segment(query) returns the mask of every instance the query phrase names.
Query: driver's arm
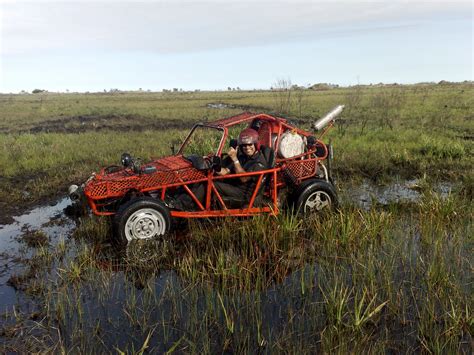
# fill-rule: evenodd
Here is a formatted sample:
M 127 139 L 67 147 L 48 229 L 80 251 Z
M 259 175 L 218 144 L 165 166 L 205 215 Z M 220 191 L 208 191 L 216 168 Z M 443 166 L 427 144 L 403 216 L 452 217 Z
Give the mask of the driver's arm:
M 243 173 L 247 172 L 241 165 L 239 160 L 237 159 L 233 161 L 233 162 L 236 174 Z M 215 173 L 218 175 L 223 176 L 231 173 L 231 170 L 228 168 L 222 167 L 220 171 Z M 241 177 L 240 180 L 242 183 L 246 183 L 247 182 L 253 177 L 250 176 L 246 176 L 248 177 Z
M 234 167 L 236 174 L 239 174 L 244 173 L 247 171 L 241 166 L 240 162 L 237 157 L 237 150 L 231 147 L 228 153 L 228 156 L 232 159 L 234 166 Z M 240 180 L 243 183 L 245 183 L 251 179 L 251 177 L 241 177 Z
M 237 150 L 231 147 L 229 151 L 228 150 L 228 155 L 232 162 L 236 174 L 239 174 L 247 172 L 241 165 L 241 164 L 237 157 Z M 220 171 L 215 174 L 222 176 L 229 174 L 230 172 L 231 174 L 231 169 L 226 167 L 222 167 Z M 248 176 L 244 177 L 241 177 L 240 180 L 243 184 L 247 182 L 253 178 L 252 176 Z M 263 165 L 262 167 L 261 165 L 261 169 L 264 169 Z M 256 166 L 258 170 L 260 170 L 257 166 Z
M 222 176 L 226 175 L 230 173 L 230 169 L 228 168 L 222 167 L 220 171 L 216 172 L 217 175 Z
M 235 168 L 235 170 L 237 174 L 243 173 L 247 172 L 246 171 L 241 165 L 239 160 L 237 159 L 233 161 Z M 241 177 L 240 179 L 242 183 L 246 183 L 252 177 Z
M 244 173 L 247 172 L 243 169 L 238 160 L 236 160 L 235 164 L 234 162 L 236 172 L 237 174 L 242 173 Z M 223 167 L 220 171 L 215 174 L 222 176 L 232 173 L 230 172 L 232 171 L 228 168 Z M 244 183 L 248 181 L 251 177 L 241 177 L 240 180 Z
M 237 174 L 246 172 L 242 167 L 237 157 L 237 151 L 236 149 L 231 147 L 228 152 L 228 156 L 230 159 L 230 164 L 234 166 L 235 173 Z M 223 176 L 231 173 L 232 172 L 230 168 L 231 167 L 222 167 L 220 171 L 215 173 L 218 175 Z M 241 182 L 245 182 L 249 179 L 247 178 L 241 178 Z

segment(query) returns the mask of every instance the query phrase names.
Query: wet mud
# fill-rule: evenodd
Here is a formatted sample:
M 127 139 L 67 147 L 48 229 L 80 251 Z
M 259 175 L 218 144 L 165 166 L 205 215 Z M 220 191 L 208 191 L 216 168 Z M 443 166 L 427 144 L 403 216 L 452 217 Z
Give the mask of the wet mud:
M 126 132 L 131 131 L 140 132 L 150 130 L 181 129 L 190 129 L 198 120 L 187 120 L 162 117 L 149 117 L 131 114 L 125 115 L 105 114 L 107 115 L 80 115 L 76 116 L 52 118 L 30 126 L 6 127 L 0 126 L 0 134 L 22 134 L 26 133 L 30 134 L 45 133 L 82 133 L 92 131 L 107 131 Z M 262 106 L 237 105 L 218 102 L 205 104 L 205 108 L 216 109 L 232 109 L 253 112 L 266 112 L 272 114 L 271 108 Z M 285 117 L 295 123 L 304 123 L 308 120 Z
M 83 115 L 64 117 L 55 117 L 30 126 L 6 127 L 0 126 L 0 133 L 7 134 L 11 133 L 20 134 L 26 133 L 30 134 L 45 133 L 81 133 L 91 131 L 111 131 L 124 132 L 133 131 L 140 132 L 150 130 L 181 129 L 190 129 L 196 122 L 196 120 L 187 120 L 162 117 L 150 117 L 132 114 L 124 115 L 107 114 L 105 115 Z M 209 103 L 205 105 L 206 108 L 217 109 L 232 109 L 255 112 L 271 112 L 271 108 L 260 106 L 240 105 L 236 105 L 219 102 L 217 103 Z M 304 122 L 304 120 L 299 121 Z
M 43 121 L 30 127 L 0 128 L 0 133 L 17 133 L 15 134 L 28 133 L 32 134 L 41 133 L 81 133 L 91 131 L 104 131 L 104 130 L 121 132 L 130 131 L 137 131 L 173 129 L 188 129 L 193 126 L 194 122 L 176 119 L 164 118 L 153 118 L 134 115 L 79 115 L 81 116 L 63 117 Z
M 29 210 L 41 205 L 46 205 L 57 199 L 57 191 L 52 191 L 40 197 L 33 196 L 25 189 L 22 194 L 20 203 L 12 203 L 8 200 L 0 200 L 0 225 L 10 224 L 14 222 L 13 216 L 20 215 Z M 8 177 L 0 176 L 0 186 L 6 191 L 13 189 L 17 186 L 23 186 L 25 187 L 34 182 L 40 179 L 48 177 L 48 172 L 39 172 L 34 174 L 23 174 L 19 176 Z M 67 184 L 63 186 L 57 186 L 57 190 L 65 191 Z

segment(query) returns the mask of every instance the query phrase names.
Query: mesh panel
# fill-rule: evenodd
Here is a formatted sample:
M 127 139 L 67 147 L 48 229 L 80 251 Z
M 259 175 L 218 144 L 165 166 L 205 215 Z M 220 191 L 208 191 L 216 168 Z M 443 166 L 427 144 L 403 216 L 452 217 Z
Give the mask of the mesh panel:
M 159 160 L 155 162 L 158 171 L 167 171 L 178 170 L 186 168 L 191 166 L 191 163 L 187 160 L 186 160 L 181 157 L 173 156 L 169 156 L 171 157 L 162 158 Z
M 130 179 L 128 180 L 124 180 L 112 181 L 107 183 L 108 190 L 108 194 L 111 195 L 116 195 L 121 194 L 129 190 L 129 189 L 134 188 L 136 184 L 135 183 L 136 179 Z
M 107 193 L 107 188 L 106 183 L 102 183 L 93 185 L 92 184 L 88 185 L 88 187 L 85 191 L 88 195 L 93 196 L 105 196 Z
M 286 169 L 288 169 L 292 176 L 298 179 L 301 179 L 315 175 L 316 171 L 317 163 L 316 159 L 309 159 L 307 160 L 297 160 L 290 162 L 286 163 Z
M 86 194 L 91 197 L 96 199 L 122 195 L 131 189 L 137 190 L 152 189 L 157 189 L 167 185 L 193 181 L 206 178 L 204 173 L 193 168 L 188 168 L 176 171 L 161 171 L 151 174 L 144 174 L 144 175 L 106 181 L 93 181 L 89 183 L 85 190 Z
M 182 182 L 187 182 L 205 178 L 207 176 L 202 172 L 198 171 L 192 168 L 189 168 L 174 172 L 173 171 L 165 172 L 160 172 L 148 175 L 146 177 L 142 177 L 137 185 L 137 188 L 142 189 L 147 189 L 155 187 L 159 187 L 165 185 L 174 184 Z

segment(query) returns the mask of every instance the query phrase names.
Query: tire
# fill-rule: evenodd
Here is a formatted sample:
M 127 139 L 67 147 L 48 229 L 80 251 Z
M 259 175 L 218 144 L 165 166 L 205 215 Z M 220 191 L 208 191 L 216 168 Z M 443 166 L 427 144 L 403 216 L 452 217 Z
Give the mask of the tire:
M 169 209 L 160 201 L 151 197 L 141 197 L 130 200 L 120 207 L 114 218 L 114 240 L 120 245 L 125 245 L 134 240 L 143 240 L 150 239 L 165 235 L 169 232 L 171 224 L 171 219 Z
M 336 191 L 333 185 L 325 181 L 312 179 L 305 182 L 299 186 L 294 196 L 294 209 L 301 214 L 307 214 L 316 213 L 326 209 L 333 209 L 337 207 L 338 201 Z

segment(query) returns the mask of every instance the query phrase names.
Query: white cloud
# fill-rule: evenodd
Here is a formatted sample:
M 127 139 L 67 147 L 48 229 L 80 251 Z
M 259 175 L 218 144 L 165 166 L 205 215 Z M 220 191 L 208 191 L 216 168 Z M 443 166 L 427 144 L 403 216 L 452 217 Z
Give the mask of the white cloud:
M 465 1 L 456 3 L 441 1 L 436 2 L 378 1 L 360 2 L 356 1 L 332 2 L 221 1 L 204 2 L 190 1 L 128 2 L 104 1 L 82 1 L 67 3 L 61 1 L 29 3 L 4 1 L 0 8 L 3 13 L 2 32 L 3 54 L 32 54 L 53 51 L 111 51 L 115 52 L 148 51 L 161 53 L 192 52 L 235 47 L 254 46 L 331 36 L 350 35 L 356 33 L 385 30 L 394 30 L 406 26 L 413 26 L 437 16 L 461 18 L 469 17 L 472 5 Z

